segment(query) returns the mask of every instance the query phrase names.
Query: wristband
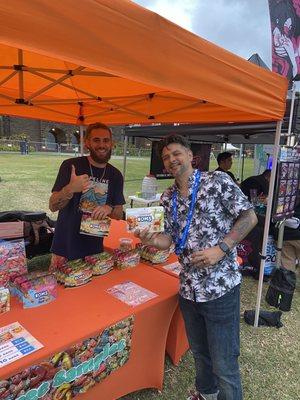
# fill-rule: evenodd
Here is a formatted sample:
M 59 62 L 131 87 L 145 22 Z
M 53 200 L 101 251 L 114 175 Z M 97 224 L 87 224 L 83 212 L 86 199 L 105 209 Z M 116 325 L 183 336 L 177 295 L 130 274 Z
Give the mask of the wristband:
M 231 251 L 230 247 L 223 241 L 218 244 L 218 245 L 223 252 L 227 255 L 229 255 Z

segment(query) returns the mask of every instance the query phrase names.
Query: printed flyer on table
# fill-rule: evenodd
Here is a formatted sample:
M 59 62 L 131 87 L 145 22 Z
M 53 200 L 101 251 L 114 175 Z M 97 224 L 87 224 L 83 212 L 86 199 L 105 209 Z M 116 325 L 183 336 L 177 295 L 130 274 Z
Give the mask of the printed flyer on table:
M 5 366 L 36 351 L 44 346 L 39 342 L 25 329 L 18 323 L 20 322 L 16 322 L 9 325 L 0 328 L 0 368 Z

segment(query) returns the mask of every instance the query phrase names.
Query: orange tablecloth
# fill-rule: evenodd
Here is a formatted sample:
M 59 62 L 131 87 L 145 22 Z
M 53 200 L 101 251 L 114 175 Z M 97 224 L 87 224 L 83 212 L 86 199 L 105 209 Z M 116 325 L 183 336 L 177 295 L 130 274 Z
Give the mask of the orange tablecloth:
M 166 344 L 166 351 L 175 365 L 179 364 L 181 358 L 189 348 L 188 341 L 186 335 L 185 327 L 182 315 L 178 305 L 177 306 L 171 322 Z M 126 225 L 125 221 L 119 221 L 113 220 L 110 229 L 110 235 L 104 239 L 104 246 L 111 251 L 119 246 L 119 237 L 128 237 L 133 238 L 134 244 L 139 242 L 139 239 L 135 238 L 133 234 L 126 231 Z M 155 266 L 143 263 L 143 264 L 156 271 L 164 273 L 173 277 L 178 285 L 178 276 L 175 274 L 163 268 L 162 266 L 178 261 L 177 255 L 172 254 L 166 263 Z
M 168 334 L 166 346 L 166 351 L 172 360 L 173 364 L 178 365 L 182 357 L 186 352 L 189 348 L 189 345 L 186 333 L 184 321 L 179 306 L 177 306 L 172 319 L 171 322 Z M 163 273 L 168 274 L 173 277 L 178 281 L 178 276 L 170 271 L 164 268 L 164 266 L 178 261 L 176 254 L 171 254 L 166 263 L 153 266 L 150 267 L 154 269 Z
M 18 321 L 38 340 L 43 344 L 43 348 L 7 366 L 0 369 L 0 379 L 4 379 L 21 371 L 27 367 L 38 363 L 82 340 L 98 334 L 108 326 L 133 314 L 135 315 L 133 331 L 131 353 L 128 362 L 85 393 L 80 395 L 80 399 L 87 400 L 101 399 L 106 400 L 113 400 L 133 391 L 148 387 L 161 388 L 163 380 L 165 347 L 170 322 L 177 304 L 177 298 L 178 282 L 169 275 L 158 273 L 143 264 L 129 270 L 121 271 L 113 271 L 106 275 L 95 278 L 87 286 L 71 289 L 59 288 L 57 300 L 47 305 L 31 309 L 24 309 L 14 301 L 10 312 L 0 316 L 2 326 Z M 129 306 L 106 293 L 106 289 L 125 281 L 131 281 L 158 294 L 156 298 L 136 307 Z

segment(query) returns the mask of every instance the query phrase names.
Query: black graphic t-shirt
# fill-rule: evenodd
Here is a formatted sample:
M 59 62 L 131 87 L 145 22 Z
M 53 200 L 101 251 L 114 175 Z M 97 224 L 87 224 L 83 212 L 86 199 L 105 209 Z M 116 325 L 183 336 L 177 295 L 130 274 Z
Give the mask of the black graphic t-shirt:
M 103 251 L 103 239 L 101 238 L 79 234 L 80 228 L 82 212 L 80 209 L 80 200 L 83 193 L 75 193 L 73 197 L 65 207 L 59 211 L 54 237 L 51 250 L 53 253 L 67 258 L 71 260 L 98 253 Z M 123 177 L 120 171 L 110 164 L 107 164 L 106 169 L 92 166 L 91 167 L 87 157 L 79 157 L 66 160 L 62 163 L 55 183 L 52 189 L 52 192 L 60 190 L 69 183 L 71 174 L 72 164 L 75 167 L 76 175 L 88 174 L 97 186 L 96 196 L 101 195 L 101 200 L 100 204 L 108 204 L 113 206 L 126 204 L 123 193 Z

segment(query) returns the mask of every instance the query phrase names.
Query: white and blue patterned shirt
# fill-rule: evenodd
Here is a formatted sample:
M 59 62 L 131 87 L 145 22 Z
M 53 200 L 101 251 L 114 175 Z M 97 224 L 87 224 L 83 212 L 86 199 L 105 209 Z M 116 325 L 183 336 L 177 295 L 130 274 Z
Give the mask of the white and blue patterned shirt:
M 213 300 L 224 295 L 241 282 L 241 277 L 236 259 L 236 250 L 234 249 L 217 263 L 213 266 L 202 268 L 191 266 L 191 253 L 214 246 L 221 242 L 231 229 L 241 212 L 253 208 L 247 198 L 238 187 L 226 173 L 213 171 L 215 172 L 202 172 L 200 184 L 197 194 L 195 207 L 184 252 L 179 256 L 179 260 L 183 267 L 180 277 L 180 295 L 187 299 L 198 302 L 204 302 Z M 186 223 L 187 215 L 191 202 L 195 172 L 189 177 L 189 198 L 182 197 L 175 184 L 164 192 L 161 198 L 161 203 L 165 210 L 165 233 L 172 237 L 172 241 L 176 243 L 178 222 L 181 237 Z M 176 224 L 173 218 L 172 193 L 177 190 L 178 213 Z

